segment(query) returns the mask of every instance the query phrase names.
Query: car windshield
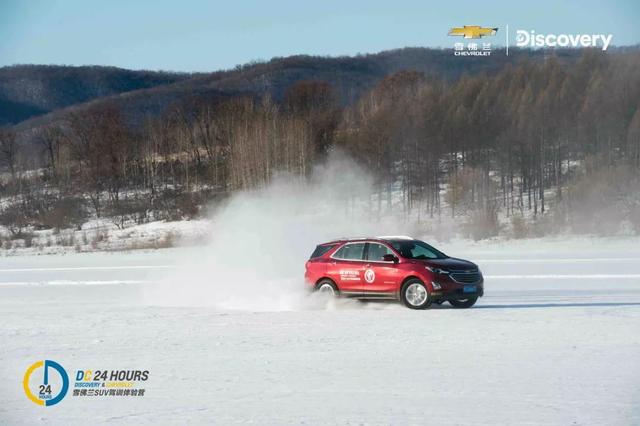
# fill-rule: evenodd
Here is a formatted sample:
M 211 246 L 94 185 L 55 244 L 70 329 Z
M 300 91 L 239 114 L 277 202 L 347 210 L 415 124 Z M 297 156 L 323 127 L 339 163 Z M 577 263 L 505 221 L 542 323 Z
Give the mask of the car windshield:
M 392 240 L 394 241 L 389 241 L 395 250 L 399 252 L 402 257 L 410 259 L 442 259 L 448 257 L 444 254 L 423 241 L 415 240 Z

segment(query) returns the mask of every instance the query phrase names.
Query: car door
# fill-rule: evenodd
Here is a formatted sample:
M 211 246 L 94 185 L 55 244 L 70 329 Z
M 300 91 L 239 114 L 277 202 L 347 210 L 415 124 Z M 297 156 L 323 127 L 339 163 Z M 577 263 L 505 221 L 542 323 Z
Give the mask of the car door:
M 361 295 L 363 287 L 364 257 L 365 242 L 350 242 L 345 244 L 332 255 L 327 267 L 327 273 L 336 283 L 340 291 L 347 295 Z
M 399 283 L 399 274 L 398 264 L 392 261 L 384 261 L 384 255 L 389 254 L 397 256 L 390 247 L 384 244 L 370 241 L 365 249 L 366 261 L 364 266 L 363 281 L 364 292 L 368 295 L 391 295 L 397 291 L 397 287 Z

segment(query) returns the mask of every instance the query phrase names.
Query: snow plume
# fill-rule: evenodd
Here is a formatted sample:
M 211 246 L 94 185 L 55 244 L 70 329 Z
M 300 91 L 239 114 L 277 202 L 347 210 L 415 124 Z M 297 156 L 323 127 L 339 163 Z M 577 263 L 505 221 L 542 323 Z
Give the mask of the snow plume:
M 333 153 L 325 164 L 315 168 L 310 179 L 305 182 L 291 175 L 279 174 L 266 188 L 237 194 L 213 215 L 210 242 L 191 258 L 180 260 L 178 269 L 158 285 L 151 286 L 146 292 L 146 303 L 173 306 L 207 306 L 219 309 L 267 311 L 310 309 L 319 309 L 336 304 L 316 296 L 309 297 L 303 282 L 304 265 L 317 244 L 343 236 L 379 235 L 400 232 L 397 222 L 390 219 L 388 225 L 372 217 L 371 210 L 373 181 L 372 176 L 347 157 Z

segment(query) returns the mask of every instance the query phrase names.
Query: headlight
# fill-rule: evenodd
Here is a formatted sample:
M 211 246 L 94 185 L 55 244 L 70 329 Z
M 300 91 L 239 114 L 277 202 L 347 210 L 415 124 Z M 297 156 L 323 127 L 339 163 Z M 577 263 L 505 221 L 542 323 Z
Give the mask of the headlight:
M 426 269 L 433 273 L 438 274 L 449 274 L 449 271 L 434 267 L 428 266 L 426 266 Z

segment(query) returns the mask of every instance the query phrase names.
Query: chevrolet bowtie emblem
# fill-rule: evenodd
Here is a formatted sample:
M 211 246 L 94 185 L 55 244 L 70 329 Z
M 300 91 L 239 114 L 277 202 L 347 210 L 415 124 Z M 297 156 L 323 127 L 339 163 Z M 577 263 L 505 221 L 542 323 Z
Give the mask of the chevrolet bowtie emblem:
M 463 27 L 455 27 L 450 29 L 448 35 L 453 36 L 461 36 L 467 39 L 477 39 L 481 38 L 485 36 L 492 36 L 496 34 L 499 28 L 485 28 L 477 25 L 467 26 L 466 25 Z

